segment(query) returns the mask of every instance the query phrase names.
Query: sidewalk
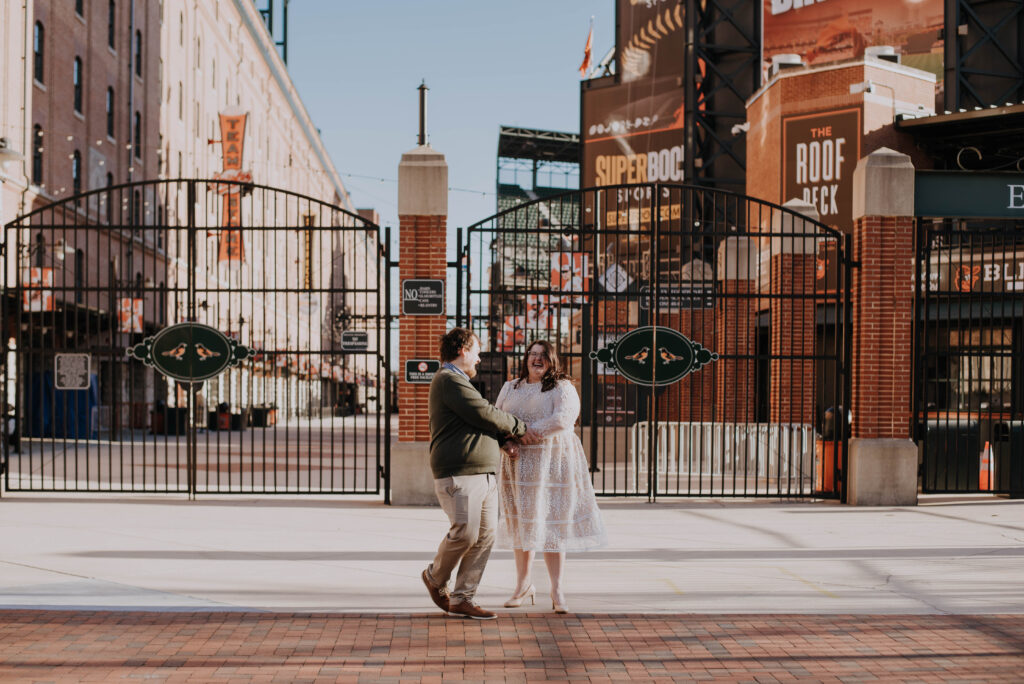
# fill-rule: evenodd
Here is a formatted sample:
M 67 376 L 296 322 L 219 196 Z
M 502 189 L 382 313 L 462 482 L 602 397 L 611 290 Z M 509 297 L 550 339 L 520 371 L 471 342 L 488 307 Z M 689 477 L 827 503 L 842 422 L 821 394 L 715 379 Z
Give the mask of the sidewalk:
M 907 508 L 851 508 L 829 503 L 601 500 L 611 545 L 603 550 L 569 555 L 566 573 L 567 598 L 574 612 L 629 613 L 1024 614 L 1024 502 L 990 499 L 923 499 L 926 504 Z M 440 508 L 389 507 L 368 498 L 211 499 L 99 496 L 37 496 L 5 494 L 0 501 L 0 607 L 144 610 L 208 610 L 419 613 L 432 609 L 419 578 L 448 526 Z M 514 569 L 510 550 L 494 550 L 477 600 L 485 606 L 498 606 L 512 591 Z M 533 571 L 541 609 L 549 588 L 542 561 Z
M 370 499 L 207 499 L 5 495 L 0 502 L 0 681 L 65 682 L 151 679 L 159 681 L 683 681 L 1019 681 L 1024 667 L 1024 502 L 985 498 L 925 498 L 914 508 L 850 508 L 831 503 L 601 500 L 612 544 L 604 550 L 570 556 L 566 575 L 571 615 L 555 615 L 544 601 L 548 588 L 542 561 L 534 567 L 539 604 L 515 610 L 499 609 L 513 582 L 511 552 L 495 550 L 477 599 L 500 612 L 499 620 L 483 623 L 445 616 L 432 607 L 418 577 L 447 526 L 440 509 L 387 507 Z

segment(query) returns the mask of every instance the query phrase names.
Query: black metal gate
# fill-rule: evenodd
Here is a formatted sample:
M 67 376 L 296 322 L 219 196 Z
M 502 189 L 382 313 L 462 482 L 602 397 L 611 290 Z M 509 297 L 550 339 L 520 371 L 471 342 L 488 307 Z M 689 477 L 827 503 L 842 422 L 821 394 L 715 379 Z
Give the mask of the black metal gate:
M 843 497 L 848 379 L 849 246 L 843 233 L 788 209 L 736 194 L 695 187 L 654 184 L 596 188 L 559 194 L 513 206 L 467 229 L 464 252 L 469 282 L 459 301 L 459 317 L 482 338 L 484 354 L 477 380 L 492 401 L 504 381 L 516 372 L 529 341 L 543 337 L 555 343 L 574 377 L 583 402 L 580 430 L 598 492 L 603 495 L 781 497 Z M 651 325 L 671 328 L 716 354 L 718 359 L 671 385 L 653 388 L 632 383 L 592 356 L 633 329 Z
M 927 492 L 993 492 L 1024 496 L 1024 355 L 1020 354 L 1024 344 L 1024 222 L 994 219 L 918 218 L 917 223 L 918 263 L 917 310 L 915 336 L 915 422 L 921 457 L 922 491 Z
M 253 184 L 206 180 L 168 180 L 115 186 L 79 195 L 37 209 L 4 226 L 3 261 L 4 389 L 6 488 L 11 491 L 60 491 L 282 494 L 387 492 L 390 433 L 390 394 L 386 238 L 377 226 L 337 206 L 283 190 Z M 166 327 L 186 320 L 206 324 L 259 351 L 257 356 L 198 386 L 178 385 L 126 354 L 126 349 Z

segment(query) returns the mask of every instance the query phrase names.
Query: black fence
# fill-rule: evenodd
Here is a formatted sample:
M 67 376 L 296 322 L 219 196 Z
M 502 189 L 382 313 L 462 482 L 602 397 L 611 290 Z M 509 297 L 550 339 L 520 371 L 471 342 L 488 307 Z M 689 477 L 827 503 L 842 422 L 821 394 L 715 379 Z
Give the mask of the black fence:
M 378 493 L 386 487 L 390 434 L 390 393 L 386 238 L 377 226 L 341 208 L 289 192 L 253 184 L 202 180 L 172 180 L 112 186 L 41 207 L 4 227 L 2 320 L 8 347 L 3 360 L 6 488 L 12 491 L 83 491 L 217 493 Z M 259 351 L 255 357 L 197 386 L 175 383 L 126 354 L 126 349 L 168 326 L 188 320 L 206 324 Z
M 518 367 L 529 342 L 543 337 L 556 345 L 581 395 L 583 407 L 579 429 L 599 494 L 629 496 L 842 497 L 847 433 L 849 320 L 849 248 L 844 234 L 786 208 L 730 193 L 695 187 L 653 184 L 597 188 L 551 196 L 512 207 L 467 229 L 461 259 L 466 262 L 466 287 L 460 292 L 458 317 L 481 337 L 484 351 L 477 382 L 491 401 Z M 593 356 L 631 331 L 646 326 L 665 326 L 717 355 L 717 359 L 666 387 L 636 384 Z
M 918 273 L 916 309 L 914 414 L 921 459 L 922 491 L 930 493 L 969 492 L 1001 493 L 1024 497 L 1024 336 L 1024 224 L 1018 220 L 917 219 Z

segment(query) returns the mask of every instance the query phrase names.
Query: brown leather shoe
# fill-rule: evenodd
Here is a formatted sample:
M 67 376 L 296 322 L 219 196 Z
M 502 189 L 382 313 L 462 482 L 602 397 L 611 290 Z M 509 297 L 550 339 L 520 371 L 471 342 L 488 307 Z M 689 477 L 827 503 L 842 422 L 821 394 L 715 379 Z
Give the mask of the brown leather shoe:
M 438 587 L 434 586 L 428 577 L 427 570 L 423 570 L 421 577 L 428 590 L 429 595 L 434 604 L 445 612 L 449 612 L 449 601 L 448 590 L 446 586 Z
M 488 620 L 497 618 L 497 613 L 486 610 L 477 605 L 472 600 L 465 600 L 461 602 L 449 605 L 448 612 L 457 615 L 462 615 L 469 618 L 480 620 Z

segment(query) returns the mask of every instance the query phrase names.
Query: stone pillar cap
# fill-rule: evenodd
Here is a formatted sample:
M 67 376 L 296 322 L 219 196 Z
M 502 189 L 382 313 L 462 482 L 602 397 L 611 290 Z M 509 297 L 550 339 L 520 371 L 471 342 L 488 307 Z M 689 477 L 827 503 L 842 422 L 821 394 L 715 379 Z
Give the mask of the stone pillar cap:
M 884 147 L 876 150 L 859 160 L 855 169 L 853 179 L 852 218 L 855 220 L 865 216 L 914 216 L 914 166 L 908 155 Z
M 427 145 L 421 145 L 403 154 L 398 168 L 398 215 L 447 216 L 448 210 L 448 167 L 444 155 Z
M 818 238 L 813 235 L 818 233 L 819 214 L 816 208 L 812 205 L 799 198 L 793 198 L 782 205 L 791 212 L 774 211 L 771 223 L 771 255 L 791 253 L 796 254 L 816 254 Z M 789 238 L 784 236 L 794 234 L 806 234 L 800 238 Z M 823 233 L 820 237 L 826 237 Z M 799 215 L 806 217 L 802 219 Z

